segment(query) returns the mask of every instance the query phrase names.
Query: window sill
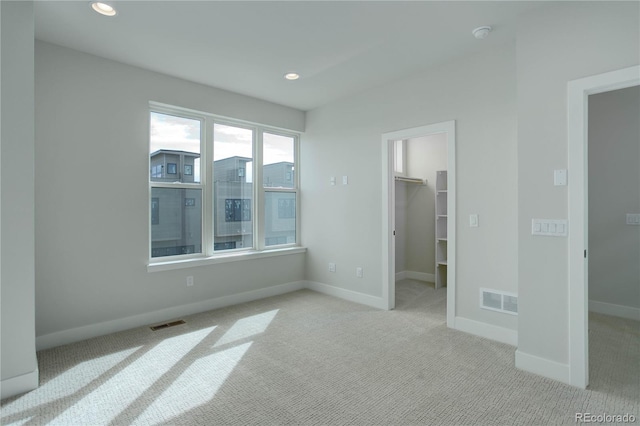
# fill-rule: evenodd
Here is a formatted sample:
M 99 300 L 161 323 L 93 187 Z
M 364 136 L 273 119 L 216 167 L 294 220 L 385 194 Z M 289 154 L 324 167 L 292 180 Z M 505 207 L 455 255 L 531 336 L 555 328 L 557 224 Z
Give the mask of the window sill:
M 224 254 L 208 257 L 152 263 L 147 265 L 147 272 L 156 272 L 180 269 L 202 266 L 256 259 L 296 254 L 306 252 L 306 247 L 288 247 L 286 248 L 265 250 L 261 251 L 252 251 L 237 253 Z

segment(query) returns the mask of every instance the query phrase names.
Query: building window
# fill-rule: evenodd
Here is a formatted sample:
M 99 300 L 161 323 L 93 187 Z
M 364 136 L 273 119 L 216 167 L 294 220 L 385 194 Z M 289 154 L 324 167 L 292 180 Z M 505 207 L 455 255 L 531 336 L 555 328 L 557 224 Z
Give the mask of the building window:
M 224 242 L 214 243 L 214 250 L 229 250 L 236 249 L 236 242 L 234 241 L 230 241 L 228 242 Z
M 151 200 L 151 224 L 154 225 L 158 225 L 159 223 L 159 198 L 157 197 L 152 197 Z
M 220 119 L 211 115 L 153 104 L 151 108 L 150 149 L 150 192 L 151 216 L 150 259 L 174 256 L 189 257 L 205 257 L 228 251 L 260 250 L 277 245 L 294 245 L 298 243 L 298 205 L 297 158 L 298 136 L 243 123 Z
M 282 198 L 278 199 L 278 219 L 286 219 L 295 218 L 295 198 L 291 198 Z
M 225 222 L 232 222 L 251 221 L 251 199 L 225 199 Z
M 157 165 L 153 165 L 151 168 L 151 178 L 162 178 L 162 170 L 163 166 L 159 164 Z

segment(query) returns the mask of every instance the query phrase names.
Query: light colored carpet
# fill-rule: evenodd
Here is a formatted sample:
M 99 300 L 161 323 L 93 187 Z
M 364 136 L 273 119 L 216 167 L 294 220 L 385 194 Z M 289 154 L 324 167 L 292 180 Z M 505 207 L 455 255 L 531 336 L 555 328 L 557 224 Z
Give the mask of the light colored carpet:
M 2 401 L 2 425 L 126 425 L 130 424 L 225 425 L 267 425 L 284 424 L 317 425 L 467 425 L 574 424 L 575 412 L 640 415 L 640 342 L 638 323 L 594 314 L 591 326 L 592 386 L 585 391 L 514 369 L 514 348 L 445 328 L 446 289 L 433 290 L 432 285 L 408 280 L 398 283 L 396 311 L 384 312 L 306 290 L 187 317 L 185 324 L 155 332 L 140 328 L 39 352 L 41 387 L 27 394 Z

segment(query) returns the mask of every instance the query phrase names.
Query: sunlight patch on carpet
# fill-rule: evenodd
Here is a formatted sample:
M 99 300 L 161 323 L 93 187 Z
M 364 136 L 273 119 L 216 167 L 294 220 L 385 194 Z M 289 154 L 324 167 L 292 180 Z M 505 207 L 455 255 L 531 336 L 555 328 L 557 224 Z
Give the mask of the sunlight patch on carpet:
M 142 415 L 135 420 L 133 424 L 146 425 L 163 423 L 211 400 L 240 361 L 253 342 L 249 342 L 198 359 L 187 368 L 178 379 L 173 382 L 152 404 Z
M 238 320 L 216 343 L 213 347 L 218 347 L 229 343 L 250 337 L 264 332 L 278 312 L 279 310 L 277 309 L 260 314 L 255 315 Z
M 68 425 L 77 423 L 78 419 L 82 419 L 83 424 L 105 424 L 110 422 L 120 413 L 128 407 L 166 373 L 199 343 L 210 334 L 215 327 L 210 327 L 197 331 L 165 339 L 139 358 L 135 360 L 102 385 L 81 399 L 54 419 L 50 424 Z

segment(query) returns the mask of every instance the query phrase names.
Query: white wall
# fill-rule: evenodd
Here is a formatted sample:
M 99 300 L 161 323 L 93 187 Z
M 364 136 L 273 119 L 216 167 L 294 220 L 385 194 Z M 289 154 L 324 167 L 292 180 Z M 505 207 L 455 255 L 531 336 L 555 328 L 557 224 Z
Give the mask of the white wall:
M 518 277 L 519 309 L 518 332 L 518 353 L 545 369 L 555 368 L 557 377 L 568 374 L 568 238 L 531 236 L 531 218 L 567 219 L 567 187 L 553 187 L 553 169 L 567 169 L 567 84 L 570 80 L 636 65 L 639 61 L 639 11 L 637 2 L 559 2 L 535 10 L 523 17 L 518 24 L 517 48 L 518 128 Z M 517 359 L 516 364 L 524 367 Z
M 428 180 L 426 186 L 407 184 L 407 239 L 406 244 L 407 270 L 435 275 L 435 196 L 436 170 L 447 170 L 447 134 L 438 134 L 414 139 L 409 139 L 407 143 L 408 175 Z
M 605 309 L 605 313 L 621 315 L 632 310 L 615 307 L 620 306 L 635 308 L 639 320 L 640 318 L 640 232 L 640 227 L 626 225 L 626 213 L 640 213 L 640 86 L 589 96 L 589 135 L 588 139 L 589 183 L 589 212 L 589 292 L 590 308 L 597 311 Z M 607 306 L 614 311 L 606 311 Z
M 302 206 L 303 244 L 309 248 L 306 259 L 306 276 L 310 280 L 380 298 L 382 294 L 381 264 L 382 240 L 381 230 L 381 135 L 388 132 L 456 119 L 458 187 L 457 191 L 458 265 L 464 265 L 457 270 L 457 315 L 515 331 L 517 317 L 478 309 L 479 287 L 483 286 L 515 292 L 517 275 L 516 202 L 516 115 L 515 47 L 511 44 L 492 46 L 488 44 L 477 53 L 403 80 L 388 84 L 330 104 L 307 113 L 307 129 L 303 137 Z M 329 177 L 349 175 L 349 185 L 329 186 Z M 480 228 L 468 228 L 468 213 L 479 213 L 481 222 Z M 337 273 L 328 273 L 326 264 L 331 261 L 337 261 Z M 355 277 L 355 266 L 364 266 L 364 278 Z
M 33 3 L 26 2 L 0 2 L 1 54 L 0 64 L 1 72 L 1 170 L 1 277 L 1 397 L 3 398 L 33 389 L 38 385 L 37 361 L 35 351 L 34 276 L 34 94 L 34 77 L 33 36 L 34 32 Z
M 149 234 L 148 169 L 149 101 L 155 101 L 294 130 L 304 130 L 304 112 L 239 95 L 188 82 L 42 42 L 37 42 L 35 59 L 36 139 L 35 219 L 36 239 L 36 334 L 50 346 L 69 329 L 139 316 L 131 320 L 70 334 L 80 338 L 100 330 L 107 332 L 119 327 L 132 326 L 149 319 L 142 314 L 302 280 L 304 254 L 300 254 L 161 272 L 147 273 Z M 194 275 L 195 286 L 186 288 L 186 275 Z

